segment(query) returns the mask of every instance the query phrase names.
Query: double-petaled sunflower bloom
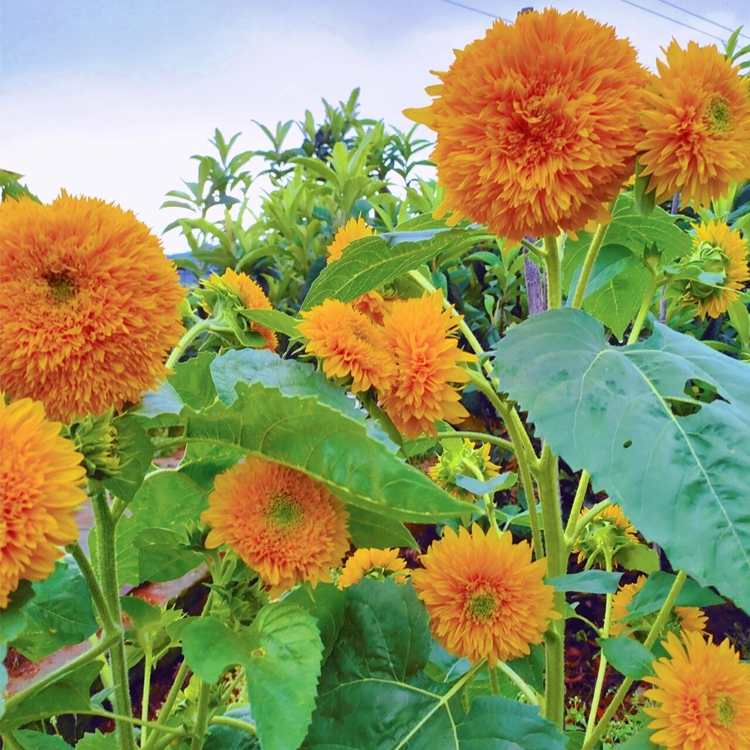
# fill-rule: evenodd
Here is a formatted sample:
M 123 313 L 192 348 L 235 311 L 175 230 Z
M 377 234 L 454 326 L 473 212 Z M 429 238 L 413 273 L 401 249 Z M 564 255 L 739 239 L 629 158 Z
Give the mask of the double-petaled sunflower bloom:
M 612 598 L 612 606 L 610 635 L 614 637 L 625 632 L 628 624 L 619 621 L 628 615 L 628 607 L 636 594 L 640 591 L 647 580 L 646 576 L 639 576 L 636 582 L 621 586 Z M 680 629 L 685 632 L 704 632 L 708 618 L 699 607 L 676 607 L 675 611 Z
M 422 297 L 395 301 L 385 321 L 384 328 L 390 354 L 396 364 L 396 374 L 390 390 L 382 394 L 382 403 L 395 426 L 407 437 L 414 438 L 424 433 L 436 434 L 435 420 L 443 420 L 455 424 L 464 420 L 469 414 L 460 402 L 460 392 L 454 385 L 467 383 L 469 378 L 464 368 L 458 363 L 476 361 L 475 355 L 462 351 L 455 335 L 460 320 L 443 307 L 443 296 L 441 290 L 430 294 L 425 293 Z
M 637 145 L 644 176 L 650 176 L 648 190 L 654 190 L 658 201 L 671 197 L 679 191 L 682 203 L 686 204 L 693 200 L 695 204 L 708 207 L 711 201 L 725 194 L 732 183 L 744 180 L 750 175 L 750 93 L 748 79 L 739 75 L 740 71 L 714 46 L 701 47 L 691 41 L 684 50 L 674 40 L 665 51 L 666 62 L 657 61 L 658 75 L 653 78 L 651 87 L 645 91 L 642 112 L 643 137 Z
M 654 686 L 643 695 L 655 704 L 644 709 L 645 713 L 652 717 L 649 727 L 653 732 L 650 739 L 653 744 L 673 750 L 746 750 L 750 745 L 750 664 L 740 661 L 739 654 L 726 639 L 719 646 L 695 632 L 683 634 L 679 637 L 670 632 L 663 644 L 669 655 L 653 663 L 656 676 L 643 678 Z
M 209 508 L 201 514 L 201 520 L 212 528 L 206 540 L 207 548 L 215 548 L 225 544 L 234 552 L 270 586 L 272 593 L 280 593 L 300 581 L 309 582 L 314 588 L 320 581 L 331 582 L 330 568 L 338 567 L 349 548 L 348 515 L 341 502 L 325 486 L 298 470 L 248 455 L 243 462 L 216 477 L 213 490 L 209 497 Z
M 0 283 L 4 289 L 0 303 L 0 332 L 4 343 L 0 355 L 0 377 L 5 391 L 13 398 L 31 397 L 42 402 L 50 417 L 66 422 L 89 413 L 100 414 L 112 406 L 119 410 L 127 402 L 138 402 L 143 392 L 154 388 L 166 376 L 165 361 L 169 350 L 177 343 L 183 330 L 179 308 L 184 295 L 173 263 L 166 258 L 158 238 L 131 213 L 100 200 L 71 197 L 64 192 L 52 203 L 44 206 L 28 198 L 4 201 L 0 206 Z
M 574 12 L 563 14 L 550 10 L 520 14 L 513 25 L 498 21 L 479 39 L 458 52 L 448 72 L 438 74 L 442 82 L 426 89 L 435 99 L 430 107 L 405 111 L 405 115 L 437 132 L 437 143 L 432 155 L 446 197 L 435 216 L 451 211 L 450 225 L 465 217 L 486 225 L 496 234 L 518 241 L 526 235 L 541 236 L 582 230 L 590 220 L 606 219 L 605 204 L 613 199 L 634 170 L 636 145 L 642 137 L 639 120 L 642 89 L 648 84 L 648 75 L 636 60 L 636 52 L 627 40 L 617 38 L 614 29 Z
M 16 590 L 22 579 L 34 581 L 43 580 L 53 572 L 55 561 L 64 554 L 62 547 L 78 539 L 78 529 L 72 513 L 87 497 L 81 487 L 87 473 L 81 463 L 83 456 L 76 451 L 72 442 L 60 435 L 62 424 L 48 421 L 42 404 L 27 398 L 21 399 L 6 406 L 4 398 L 0 395 L 0 551 L 0 607 L 7 607 L 10 593 Z
M 499 537 L 492 529 L 486 535 L 476 523 L 470 532 L 461 526 L 457 535 L 450 527 L 445 527 L 442 539 L 433 543 L 427 553 L 420 558 L 423 568 L 412 571 L 412 581 L 429 614 L 433 634 L 448 651 L 460 657 L 468 657 L 473 663 L 485 657 L 490 664 L 521 657 L 529 653 L 531 644 L 540 644 L 549 620 L 561 618 L 553 608 L 554 588 L 543 582 L 547 560 L 532 561 L 531 547 L 526 540 L 514 545 L 510 531 Z
M 398 549 L 359 548 L 347 561 L 338 580 L 338 588 L 343 589 L 358 583 L 365 577 L 372 577 L 379 578 L 394 577 L 397 583 L 406 583 L 408 577 L 402 573 L 406 567 L 406 562 L 398 556 Z

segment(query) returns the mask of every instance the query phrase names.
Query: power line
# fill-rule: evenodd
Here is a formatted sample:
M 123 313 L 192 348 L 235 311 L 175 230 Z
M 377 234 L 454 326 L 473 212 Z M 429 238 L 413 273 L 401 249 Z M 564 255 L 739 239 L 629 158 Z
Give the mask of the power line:
M 669 6 L 694 17 L 727 31 L 732 33 L 736 30 L 728 27 L 680 6 L 667 0 L 656 0 L 663 4 Z M 738 36 L 744 37 L 750 39 L 748 35 L 741 32 Z
M 630 0 L 618 0 L 621 2 L 644 11 L 651 14 L 692 30 L 706 35 L 718 40 L 718 41 L 723 42 L 724 40 L 718 36 L 700 29 L 668 16 L 635 3 Z
M 440 1 L 466 10 L 471 11 L 496 20 L 501 20 L 511 25 L 514 22 L 486 11 L 452 0 L 440 0 Z

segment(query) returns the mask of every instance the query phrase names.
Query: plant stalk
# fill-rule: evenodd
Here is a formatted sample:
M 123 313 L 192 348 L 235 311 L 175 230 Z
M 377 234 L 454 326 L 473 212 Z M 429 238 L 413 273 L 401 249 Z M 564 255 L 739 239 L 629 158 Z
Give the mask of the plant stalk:
M 183 660 L 178 670 L 177 674 L 159 714 L 152 732 L 146 743 L 142 745 L 142 750 L 152 750 L 158 738 L 161 731 L 164 730 L 166 722 L 170 716 L 189 669 L 187 662 Z
M 170 370 L 175 366 L 183 352 L 196 336 L 209 329 L 213 321 L 209 318 L 198 322 L 185 332 L 178 343 L 172 351 L 166 362 L 166 368 Z
M 572 506 L 564 534 L 567 543 L 571 537 L 576 527 L 590 481 L 590 474 L 584 470 L 581 474 L 575 497 Z
M 561 268 L 557 239 L 554 235 L 544 237 L 545 257 L 545 261 L 547 269 L 548 305 L 548 309 L 554 309 L 562 306 Z
M 580 309 L 585 295 L 586 288 L 608 228 L 609 224 L 599 224 L 592 239 L 591 243 L 588 249 L 571 304 L 571 308 Z
M 640 308 L 637 314 L 627 341 L 627 346 L 637 342 L 638 338 L 651 306 L 654 295 L 659 287 L 663 280 L 659 275 L 655 275 L 652 279 L 645 294 Z
M 515 453 L 515 448 L 512 442 L 496 436 L 484 433 L 471 431 L 462 431 L 448 431 L 438 432 L 436 436 L 438 440 L 454 438 L 466 439 L 484 442 L 497 445 L 510 452 Z

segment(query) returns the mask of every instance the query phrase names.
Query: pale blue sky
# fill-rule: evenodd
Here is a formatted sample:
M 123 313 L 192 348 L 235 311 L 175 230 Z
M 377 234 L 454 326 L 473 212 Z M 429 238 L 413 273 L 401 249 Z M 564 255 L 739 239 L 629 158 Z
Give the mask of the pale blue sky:
M 29 186 L 45 200 L 51 200 L 62 188 L 119 202 L 159 231 L 174 217 L 170 211 L 158 211 L 165 192 L 193 176 L 192 153 L 204 153 L 216 125 L 228 134 L 243 130 L 239 145 L 245 149 L 266 146 L 252 119 L 269 124 L 301 116 L 307 107 L 319 114 L 321 97 L 336 101 L 347 96 L 353 87 L 362 86 L 362 113 L 405 127 L 401 109 L 428 103 L 423 88 L 431 82 L 430 69 L 444 69 L 452 61 L 452 50 L 483 34 L 492 19 L 438 0 L 243 0 L 3 0 L 0 22 L 0 167 L 26 173 Z M 647 13 L 621 0 L 581 0 L 552 3 L 563 11 L 573 7 L 614 26 L 636 46 L 644 64 L 652 66 L 660 47 L 673 38 L 713 44 L 716 39 Z M 750 37 L 750 5 L 744 0 L 669 0 L 732 29 L 745 22 Z M 631 1 L 723 38 L 726 32 L 676 9 L 662 0 Z M 464 4 L 511 19 L 524 4 L 501 0 L 468 0 Z M 181 239 L 173 232 L 164 242 L 170 251 L 184 250 Z

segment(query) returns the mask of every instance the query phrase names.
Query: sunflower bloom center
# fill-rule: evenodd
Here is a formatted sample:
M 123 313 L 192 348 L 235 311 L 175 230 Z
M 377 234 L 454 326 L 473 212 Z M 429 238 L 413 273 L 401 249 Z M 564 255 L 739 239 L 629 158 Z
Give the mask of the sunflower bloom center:
M 50 272 L 44 275 L 44 280 L 47 284 L 54 301 L 58 303 L 65 303 L 74 297 L 77 291 L 77 286 L 74 280 L 68 272 L 63 271 L 61 272 Z
M 716 132 L 723 134 L 727 133 L 731 129 L 732 121 L 732 113 L 731 108 L 727 99 L 721 96 L 717 96 L 710 103 L 706 116 L 709 126 Z
M 494 616 L 498 608 L 498 601 L 496 596 L 490 592 L 477 592 L 469 597 L 466 601 L 465 606 L 465 611 L 470 618 L 481 622 L 485 622 Z
M 273 497 L 268 507 L 266 514 L 266 520 L 273 526 L 282 531 L 290 531 L 298 528 L 304 518 L 304 511 L 300 502 L 295 498 L 285 494 L 281 493 Z
M 738 710 L 736 705 L 729 696 L 721 696 L 718 701 L 716 713 L 718 722 L 725 728 L 732 726 L 735 722 L 738 716 Z

